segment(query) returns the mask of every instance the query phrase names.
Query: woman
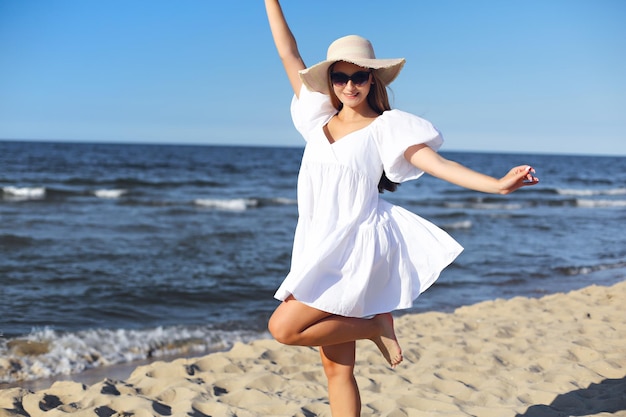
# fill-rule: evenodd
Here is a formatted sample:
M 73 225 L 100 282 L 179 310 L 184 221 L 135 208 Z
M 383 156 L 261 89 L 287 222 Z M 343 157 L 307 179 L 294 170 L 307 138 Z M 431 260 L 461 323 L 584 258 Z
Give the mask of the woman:
M 484 175 L 442 157 L 435 152 L 443 144 L 440 134 L 428 121 L 402 111 L 390 109 L 386 89 L 402 69 L 405 59 L 376 59 L 370 41 L 353 35 L 338 39 L 328 49 L 327 60 L 307 68 L 301 58 L 295 41 L 277 0 L 265 0 L 267 15 L 275 44 L 295 94 L 292 104 L 292 116 L 295 126 L 307 142 L 298 179 L 298 202 L 299 218 L 295 234 L 291 270 L 275 295 L 281 302 L 269 320 L 269 330 L 279 342 L 290 345 L 318 346 L 327 380 L 332 416 L 360 416 L 360 397 L 354 375 L 356 340 L 371 339 L 393 368 L 402 361 L 402 352 L 394 331 L 391 311 L 411 307 L 413 300 L 436 280 L 442 270 L 463 250 L 447 233 L 418 216 L 378 198 L 383 189 L 394 191 L 396 183 L 418 178 L 425 172 L 460 186 L 483 192 L 505 194 L 538 182 L 530 166 L 517 166 L 500 179 Z

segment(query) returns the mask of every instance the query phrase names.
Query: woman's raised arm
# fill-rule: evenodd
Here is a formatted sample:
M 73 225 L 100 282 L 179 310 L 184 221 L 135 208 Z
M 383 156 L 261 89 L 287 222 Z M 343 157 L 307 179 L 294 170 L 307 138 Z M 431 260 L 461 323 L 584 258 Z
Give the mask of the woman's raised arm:
M 500 194 L 508 194 L 522 187 L 538 184 L 539 179 L 533 175 L 535 171 L 531 166 L 527 165 L 518 166 L 511 169 L 506 175 L 499 179 L 479 173 L 453 161 L 446 159 L 434 151 L 425 144 L 410 146 L 405 153 L 405 158 L 412 164 L 423 171 L 431 175 L 462 187 L 487 193 Z
M 298 72 L 306 68 L 298 50 L 296 41 L 287 23 L 278 0 L 265 0 L 266 10 L 270 27 L 274 41 L 277 50 L 295 94 L 298 96 L 302 85 Z

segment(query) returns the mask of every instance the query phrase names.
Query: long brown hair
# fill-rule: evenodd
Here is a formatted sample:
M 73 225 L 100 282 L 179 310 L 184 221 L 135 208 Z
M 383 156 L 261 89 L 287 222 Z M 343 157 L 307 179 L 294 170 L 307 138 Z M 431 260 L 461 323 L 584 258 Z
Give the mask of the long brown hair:
M 380 116 L 384 111 L 391 110 L 386 86 L 381 82 L 377 75 L 376 70 L 372 69 L 371 71 L 373 82 L 367 97 L 368 105 Z M 386 190 L 391 192 L 395 192 L 399 184 L 390 180 L 383 170 L 383 172 L 378 184 L 378 189 L 379 193 L 383 193 Z M 331 102 L 334 107 L 339 111 L 343 108 L 343 104 L 334 93 L 334 89 L 330 80 L 330 74 L 333 70 L 334 64 L 329 67 L 327 80 L 328 79 Z

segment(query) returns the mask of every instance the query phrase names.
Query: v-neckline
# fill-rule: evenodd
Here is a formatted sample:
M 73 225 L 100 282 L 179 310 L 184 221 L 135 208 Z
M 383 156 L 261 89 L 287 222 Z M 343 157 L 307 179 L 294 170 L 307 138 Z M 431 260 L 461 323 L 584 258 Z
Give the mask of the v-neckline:
M 366 125 L 362 127 L 347 133 L 337 139 L 333 139 L 328 128 L 328 125 L 332 119 L 336 114 L 330 117 L 327 122 L 322 126 L 322 130 L 327 143 L 331 146 L 339 142 L 356 133 L 364 130 L 370 127 L 380 116 L 375 117 L 371 122 Z

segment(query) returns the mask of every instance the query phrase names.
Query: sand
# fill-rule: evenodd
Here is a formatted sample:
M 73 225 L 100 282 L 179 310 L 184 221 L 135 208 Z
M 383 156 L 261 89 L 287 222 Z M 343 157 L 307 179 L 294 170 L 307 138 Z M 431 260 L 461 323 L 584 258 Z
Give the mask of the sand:
M 518 298 L 485 302 L 461 308 L 450 314 L 430 313 L 400 316 L 396 321 L 396 329 L 405 353 L 405 361 L 395 369 L 388 367 L 372 342 L 364 341 L 358 343 L 356 376 L 363 400 L 363 416 L 465 416 L 500 417 L 626 416 L 626 285 L 625 281 L 610 287 L 592 286 L 566 294 L 549 295 L 540 299 Z M 164 416 L 218 417 L 285 416 L 329 416 L 325 382 L 317 349 L 283 346 L 272 340 L 259 340 L 248 344 L 237 344 L 229 351 L 196 358 L 153 363 L 139 367 L 125 380 L 106 379 L 89 386 L 78 382 L 62 381 L 35 392 L 20 388 L 0 390 L 0 416 Z

